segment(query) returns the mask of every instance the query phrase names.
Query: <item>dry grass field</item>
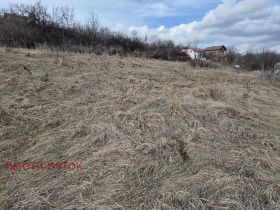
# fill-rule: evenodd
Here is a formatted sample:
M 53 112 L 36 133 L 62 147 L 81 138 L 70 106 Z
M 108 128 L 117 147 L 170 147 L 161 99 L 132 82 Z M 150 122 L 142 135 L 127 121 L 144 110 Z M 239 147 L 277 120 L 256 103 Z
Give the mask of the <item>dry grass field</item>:
M 183 210 L 196 209 L 207 210 L 248 209 L 253 210 L 280 209 L 280 78 L 259 76 L 251 72 L 238 71 L 221 65 L 217 68 L 209 69 L 192 68 L 188 63 L 171 62 L 127 57 L 123 58 L 116 56 L 62 53 L 40 50 L 29 51 L 22 49 L 10 49 L 0 48 L 0 179 L 0 209 L 58 209 L 135 210 Z M 83 162 L 83 170 L 5 170 L 6 162 L 18 162 Z

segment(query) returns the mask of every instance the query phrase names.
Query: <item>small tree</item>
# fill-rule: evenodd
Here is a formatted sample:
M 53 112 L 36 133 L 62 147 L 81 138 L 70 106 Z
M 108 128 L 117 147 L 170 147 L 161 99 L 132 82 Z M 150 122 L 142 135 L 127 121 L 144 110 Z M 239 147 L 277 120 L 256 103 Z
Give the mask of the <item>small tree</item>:
M 193 46 L 194 48 L 198 48 L 199 43 L 200 41 L 197 36 L 194 37 Z
M 226 61 L 227 64 L 232 65 L 236 63 L 239 55 L 237 49 L 233 46 L 228 46 L 227 49 L 227 53 L 225 57 Z
M 86 28 L 88 35 L 90 39 L 91 44 L 93 43 L 97 44 L 98 40 L 98 36 L 100 27 L 100 23 L 98 18 L 93 11 L 91 12 L 90 12 L 87 24 L 86 23 Z
M 273 69 L 274 65 L 279 61 L 279 55 L 275 52 L 268 50 L 270 49 L 263 48 L 259 54 L 259 60 L 261 65 L 261 69 L 264 70 L 268 70 Z
M 242 64 L 241 64 L 243 68 L 250 71 L 252 70 L 256 70 L 261 69 L 260 61 L 258 59 L 256 55 L 257 54 L 252 51 L 253 50 L 249 50 L 242 56 L 241 60 L 242 58 Z

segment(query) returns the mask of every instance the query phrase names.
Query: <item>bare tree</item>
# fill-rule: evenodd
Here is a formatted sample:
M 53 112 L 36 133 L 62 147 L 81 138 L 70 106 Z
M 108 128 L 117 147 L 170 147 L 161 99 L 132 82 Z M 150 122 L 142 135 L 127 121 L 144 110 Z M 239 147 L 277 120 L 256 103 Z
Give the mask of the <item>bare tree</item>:
M 29 9 L 30 5 L 24 4 L 14 4 L 12 2 L 9 6 L 9 12 L 12 13 L 24 16 L 28 16 L 29 14 Z
M 89 36 L 92 43 L 97 42 L 99 29 L 100 29 L 100 22 L 98 18 L 94 12 L 92 10 L 89 15 L 88 21 L 86 25 L 87 32 Z
M 200 42 L 199 38 L 196 36 L 195 35 L 193 42 L 193 46 L 194 48 L 198 48 L 198 46 Z
M 92 52 L 100 54 L 106 51 L 112 46 L 123 54 L 127 55 L 133 52 L 137 52 L 131 55 L 141 56 L 145 55 L 152 58 L 168 60 L 182 60 L 183 56 L 179 53 L 180 49 L 170 40 L 162 40 L 156 35 L 152 36 L 148 42 L 148 37 L 139 37 L 137 32 L 133 31 L 131 36 L 124 34 L 112 32 L 107 27 L 101 27 L 98 18 L 93 11 L 89 15 L 87 23 L 83 25 L 74 21 L 74 10 L 67 7 L 54 7 L 51 11 L 38 0 L 35 4 L 11 4 L 9 13 L 15 13 L 6 15 L 9 18 L 0 17 L 0 39 L 1 45 L 8 46 L 17 46 L 30 48 L 34 48 L 35 44 L 43 43 L 47 46 L 68 51 L 83 52 Z M 27 24 L 18 24 L 18 22 L 12 19 L 22 20 Z M 4 13 L 0 11 L 0 15 Z
M 69 9 L 71 8 L 64 6 L 62 7 L 53 7 L 52 12 L 51 18 L 51 22 L 56 25 L 65 28 L 70 28 L 74 26 L 74 10 L 73 8 Z
M 133 41 L 134 40 L 138 40 L 139 39 L 138 36 L 138 31 L 136 30 L 132 30 L 131 33 Z
M 234 46 L 228 46 L 227 49 L 227 53 L 225 57 L 227 64 L 231 65 L 236 64 L 238 64 L 235 62 L 239 62 L 237 60 L 239 56 L 239 54 L 237 50 Z
M 3 17 L 4 16 L 4 12 L 5 13 L 8 11 L 5 9 L 0 9 L 0 17 Z
M 277 62 L 279 58 L 279 55 L 277 53 L 266 48 L 263 48 L 259 54 L 259 59 L 262 71 L 263 70 L 270 70 L 274 68 L 274 66 Z

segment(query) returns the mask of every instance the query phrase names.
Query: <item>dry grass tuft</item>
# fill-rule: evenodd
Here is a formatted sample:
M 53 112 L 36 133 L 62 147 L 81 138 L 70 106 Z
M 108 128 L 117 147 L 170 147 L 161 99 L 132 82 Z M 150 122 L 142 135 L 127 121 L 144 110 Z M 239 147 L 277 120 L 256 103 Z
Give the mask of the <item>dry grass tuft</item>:
M 216 101 L 225 100 L 226 96 L 225 98 L 225 91 L 220 89 L 210 89 L 209 92 L 210 97 L 214 100 Z
M 0 70 L 0 100 L 0 155 L 1 163 L 0 186 L 0 208 L 5 209 L 133 209 L 137 210 L 144 209 L 178 210 L 189 209 L 280 209 L 280 130 L 280 88 L 277 78 L 268 78 L 249 72 L 239 72 L 233 69 L 221 66 L 213 68 L 192 68 L 188 63 L 170 62 L 117 56 L 62 53 L 57 51 L 41 50 L 34 50 L 27 56 L 28 51 L 21 49 L 0 48 L 1 65 Z M 46 170 L 10 171 L 5 170 L 5 162 L 49 162 L 70 161 L 83 162 L 83 170 L 78 171 L 60 170 L 50 171 Z
M 4 107 L 0 106 L 0 120 L 3 121 L 7 119 L 9 115 L 3 108 Z

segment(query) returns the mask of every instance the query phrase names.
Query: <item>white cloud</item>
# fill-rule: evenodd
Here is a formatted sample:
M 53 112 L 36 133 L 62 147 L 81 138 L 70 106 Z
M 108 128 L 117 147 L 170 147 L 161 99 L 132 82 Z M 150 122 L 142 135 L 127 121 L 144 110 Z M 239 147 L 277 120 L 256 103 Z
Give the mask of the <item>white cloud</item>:
M 54 6 L 60 6 L 65 5 L 75 9 L 76 17 L 79 21 L 84 22 L 88 16 L 89 12 L 93 11 L 97 14 L 100 19 L 101 23 L 106 26 L 112 27 L 117 24 L 120 23 L 127 25 L 135 25 L 137 26 L 146 24 L 151 19 L 166 17 L 191 16 L 195 7 L 198 10 L 209 7 L 209 5 L 212 9 L 214 4 L 215 6 L 219 0 L 204 0 L 202 4 L 199 0 L 139 0 L 104 0 L 96 0 L 92 1 L 88 0 L 80 1 L 82 0 L 41 0 L 42 3 L 50 8 Z M 1 0 L 0 3 L 0 8 L 9 8 L 9 3 L 13 3 L 34 4 L 37 0 L 11 0 L 5 1 Z
M 147 4 L 141 7 L 140 6 L 138 10 L 136 10 L 136 15 L 142 16 L 145 17 L 150 17 L 148 16 L 155 17 L 163 17 L 170 16 L 172 13 L 173 9 L 171 8 L 167 5 L 163 3 L 155 3 L 153 4 Z
M 279 46 L 280 40 L 280 4 L 279 0 L 203 0 L 203 2 L 198 0 L 144 0 L 105 0 L 86 1 L 74 0 L 42 0 L 42 3 L 50 8 L 57 6 L 66 5 L 75 9 L 76 14 L 76 18 L 82 22 L 86 20 L 90 11 L 94 11 L 99 18 L 102 26 L 107 26 L 116 31 L 124 32 L 130 35 L 133 30 L 137 30 L 140 37 L 156 35 L 161 38 L 174 40 L 178 44 L 187 44 L 197 38 L 200 40 L 200 47 L 219 44 L 230 45 L 234 45 L 242 51 L 251 48 L 257 49 L 264 47 L 269 47 L 272 49 L 276 49 L 280 52 Z M 7 8 L 9 3 L 33 3 L 38 0 L 10 0 L 8 1 L 0 1 L 0 8 Z M 172 27 L 172 19 L 179 17 L 183 24 L 177 24 Z M 170 18 L 169 27 L 162 23 Z M 188 23 L 187 19 L 191 20 Z
M 244 51 L 249 48 L 253 49 L 257 49 L 265 47 L 280 51 L 279 45 L 280 39 L 279 35 L 280 33 L 280 5 L 278 4 L 270 5 L 275 1 L 265 0 L 245 0 L 241 1 L 233 0 L 223 0 L 215 9 L 210 11 L 199 21 L 194 21 L 189 23 L 183 24 L 169 28 L 162 26 L 158 28 L 149 28 L 146 26 L 138 27 L 134 26 L 128 27 L 128 31 L 135 30 L 139 31 L 139 35 L 151 35 L 155 34 L 161 38 L 174 40 L 178 44 L 186 44 L 193 41 L 195 37 L 198 38 L 200 42 L 200 46 L 203 47 L 214 44 L 234 45 L 240 49 L 240 51 Z

